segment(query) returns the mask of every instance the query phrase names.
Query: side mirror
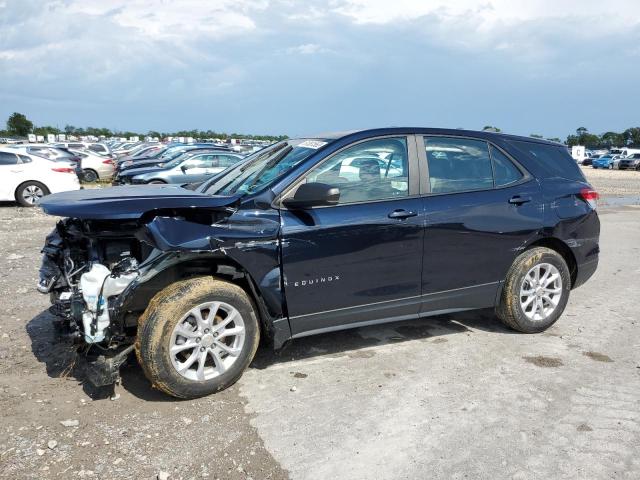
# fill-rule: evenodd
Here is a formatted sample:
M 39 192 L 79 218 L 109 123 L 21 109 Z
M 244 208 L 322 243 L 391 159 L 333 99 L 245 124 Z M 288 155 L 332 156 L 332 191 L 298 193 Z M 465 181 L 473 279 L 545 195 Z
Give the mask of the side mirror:
M 338 204 L 340 196 L 339 188 L 334 186 L 322 183 L 312 182 L 300 185 L 295 193 L 293 197 L 286 198 L 283 202 L 284 206 L 291 209 L 303 209 L 318 206 L 329 206 Z
M 182 164 L 180 168 L 183 173 L 186 173 L 187 167 L 188 166 L 183 165 Z

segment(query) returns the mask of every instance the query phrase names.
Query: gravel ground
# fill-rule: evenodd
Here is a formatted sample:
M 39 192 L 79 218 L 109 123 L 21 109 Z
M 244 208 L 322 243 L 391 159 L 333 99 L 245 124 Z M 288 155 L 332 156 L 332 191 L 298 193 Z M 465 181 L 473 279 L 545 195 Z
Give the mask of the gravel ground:
M 605 197 L 628 196 L 638 199 L 640 204 L 640 172 L 629 170 L 622 170 L 594 169 L 589 166 L 581 168 L 587 179 L 600 194 Z
M 112 398 L 109 390 L 93 390 L 72 374 L 68 348 L 53 344 L 47 298 L 35 292 L 40 246 L 55 220 L 37 211 L 0 203 L 0 416 L 0 478 L 101 478 L 240 479 L 501 478 L 640 479 L 640 319 L 637 284 L 640 267 L 640 208 L 629 206 L 602 207 L 602 264 L 592 280 L 574 292 L 564 316 L 546 334 L 522 336 L 500 326 L 489 310 L 348 331 L 300 339 L 278 355 L 261 349 L 251 368 L 235 386 L 210 398 L 179 402 L 152 390 L 135 363 L 123 369 L 123 383 Z M 640 193 L 640 173 L 584 169 L 594 187 L 607 198 Z

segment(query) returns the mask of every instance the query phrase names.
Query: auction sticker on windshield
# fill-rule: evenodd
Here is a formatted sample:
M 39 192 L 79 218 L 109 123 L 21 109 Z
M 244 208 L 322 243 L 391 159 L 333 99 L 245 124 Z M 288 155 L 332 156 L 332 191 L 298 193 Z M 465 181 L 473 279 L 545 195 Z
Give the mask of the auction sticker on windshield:
M 327 144 L 327 142 L 315 140 L 307 140 L 296 146 L 301 147 L 313 149 L 317 149 Z

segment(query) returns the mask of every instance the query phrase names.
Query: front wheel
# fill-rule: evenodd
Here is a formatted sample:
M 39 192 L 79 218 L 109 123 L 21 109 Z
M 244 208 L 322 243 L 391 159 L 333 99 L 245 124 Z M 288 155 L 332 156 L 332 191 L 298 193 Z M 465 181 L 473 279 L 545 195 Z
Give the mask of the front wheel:
M 246 293 L 238 285 L 208 277 L 197 277 L 174 283 L 157 294 L 152 300 L 139 321 L 135 347 L 139 363 L 154 387 L 174 397 L 187 399 L 204 396 L 223 390 L 237 381 L 254 357 L 260 338 L 259 326 L 254 307 Z
M 609 164 L 608 167 L 610 170 L 613 170 L 614 168 L 613 164 Z
M 537 333 L 545 330 L 558 320 L 567 304 L 571 287 L 570 273 L 566 263 L 562 256 L 555 251 L 544 247 L 536 247 L 525 252 L 516 258 L 507 275 L 501 296 L 500 302 L 496 309 L 496 314 L 505 325 L 523 333 Z
M 152 180 L 146 183 L 151 184 L 165 184 L 168 183 L 162 180 Z

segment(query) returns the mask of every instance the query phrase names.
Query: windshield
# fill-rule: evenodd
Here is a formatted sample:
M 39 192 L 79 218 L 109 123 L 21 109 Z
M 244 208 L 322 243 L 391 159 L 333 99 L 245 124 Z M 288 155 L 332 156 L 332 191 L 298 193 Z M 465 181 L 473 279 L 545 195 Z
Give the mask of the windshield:
M 183 153 L 193 148 L 194 147 L 182 146 L 175 146 L 167 148 L 158 158 L 165 161 L 173 159 L 177 157 Z
M 248 194 L 256 192 L 271 184 L 284 174 L 297 165 L 328 142 L 320 140 L 312 140 L 296 139 L 281 142 L 254 153 L 239 165 L 231 169 L 224 175 L 216 179 L 210 184 L 204 187 L 203 193 L 214 195 Z

